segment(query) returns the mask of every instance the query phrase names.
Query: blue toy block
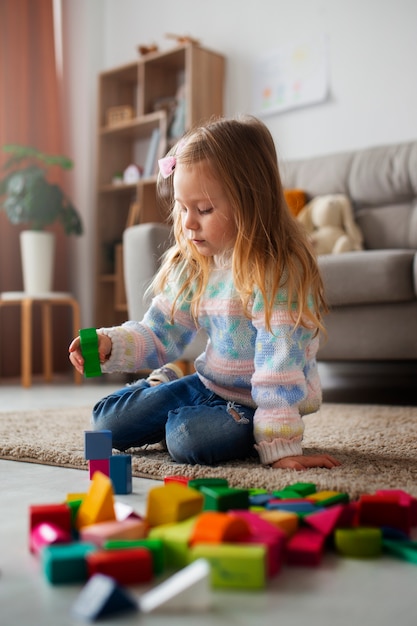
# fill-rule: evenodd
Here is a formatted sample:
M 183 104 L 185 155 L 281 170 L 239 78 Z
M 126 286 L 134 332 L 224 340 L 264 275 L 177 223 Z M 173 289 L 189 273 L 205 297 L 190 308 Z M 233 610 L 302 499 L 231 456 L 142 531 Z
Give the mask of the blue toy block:
M 110 463 L 110 478 L 112 482 L 115 495 L 116 494 L 127 494 L 132 493 L 132 459 L 131 455 L 125 454 L 119 454 L 110 457 L 109 461 Z
M 85 460 L 99 460 L 106 459 L 112 456 L 112 432 L 109 430 L 100 430 L 96 431 L 84 431 L 84 444 Z
M 72 608 L 72 614 L 77 618 L 92 621 L 118 613 L 129 611 L 138 611 L 138 605 L 134 597 L 111 577 L 100 574 L 94 574 L 84 587 Z

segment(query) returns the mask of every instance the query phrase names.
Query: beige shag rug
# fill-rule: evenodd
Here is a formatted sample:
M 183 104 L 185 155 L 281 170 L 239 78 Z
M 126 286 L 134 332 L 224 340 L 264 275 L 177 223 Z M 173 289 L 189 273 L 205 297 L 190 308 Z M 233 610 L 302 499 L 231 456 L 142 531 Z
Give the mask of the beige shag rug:
M 184 465 L 173 462 L 167 453 L 154 448 L 128 450 L 132 455 L 133 476 L 160 480 L 169 475 L 184 475 L 190 477 L 223 477 L 228 479 L 230 487 L 278 489 L 297 481 L 314 482 L 318 488 L 342 491 L 355 498 L 362 493 L 372 493 L 379 489 L 401 488 L 417 497 L 417 407 L 341 404 L 324 404 L 319 412 L 304 418 L 305 424 L 304 447 L 306 453 L 329 453 L 341 461 L 343 465 L 332 470 L 316 469 L 299 472 L 292 470 L 275 470 L 263 467 L 255 460 L 233 462 L 214 467 Z M 84 430 L 90 430 L 90 407 L 0 413 L 0 458 L 5 459 L 83 469 L 88 468 L 84 456 Z

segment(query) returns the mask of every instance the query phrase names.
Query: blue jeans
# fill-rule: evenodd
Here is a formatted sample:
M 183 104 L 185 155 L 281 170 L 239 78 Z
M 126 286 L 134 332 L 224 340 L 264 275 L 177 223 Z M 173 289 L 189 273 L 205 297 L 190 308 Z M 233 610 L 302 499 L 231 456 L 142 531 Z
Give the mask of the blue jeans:
M 113 435 L 113 446 L 120 450 L 159 442 L 165 439 L 169 454 L 176 462 L 194 464 L 212 465 L 235 459 L 243 459 L 254 454 L 253 418 L 255 409 L 225 400 L 206 388 L 201 382 L 196 373 L 177 380 L 151 387 L 145 379 L 123 388 L 99 401 L 93 409 L 93 425 L 96 430 L 105 429 L 111 430 Z

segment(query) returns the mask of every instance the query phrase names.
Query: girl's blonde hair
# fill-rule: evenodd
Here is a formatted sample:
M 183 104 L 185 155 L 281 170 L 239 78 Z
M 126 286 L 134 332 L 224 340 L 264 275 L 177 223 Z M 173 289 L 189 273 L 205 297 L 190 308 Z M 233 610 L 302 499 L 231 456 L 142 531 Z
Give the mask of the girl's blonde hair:
M 266 328 L 271 331 L 271 318 L 277 293 L 280 288 L 285 288 L 288 295 L 288 308 L 293 316 L 295 325 L 311 326 L 323 332 L 322 313 L 327 311 L 322 281 L 314 252 L 307 239 L 302 227 L 291 214 L 285 201 L 274 142 L 269 130 L 260 120 L 250 116 L 231 119 L 218 119 L 188 132 L 168 154 L 175 157 L 174 162 L 187 166 L 206 161 L 211 173 L 222 185 L 234 216 L 237 234 L 232 255 L 232 267 L 234 283 L 247 315 L 254 288 L 259 288 L 265 303 Z M 158 190 L 162 198 L 167 199 L 170 206 L 175 244 L 166 254 L 152 285 L 154 293 L 160 292 L 166 285 L 173 268 L 180 272 L 182 286 L 175 300 L 172 313 L 181 301 L 189 300 L 194 317 L 198 316 L 198 304 L 205 290 L 212 265 L 212 259 L 199 254 L 194 245 L 186 239 L 181 227 L 181 215 L 173 196 L 173 175 L 165 179 L 158 177 Z

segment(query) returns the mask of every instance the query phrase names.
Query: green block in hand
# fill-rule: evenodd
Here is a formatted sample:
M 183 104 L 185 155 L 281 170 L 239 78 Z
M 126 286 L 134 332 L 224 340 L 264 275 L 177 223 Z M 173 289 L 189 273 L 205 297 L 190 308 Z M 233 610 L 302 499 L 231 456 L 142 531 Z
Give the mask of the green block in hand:
M 81 346 L 81 350 L 84 360 L 84 373 L 87 378 L 94 377 L 102 375 L 99 356 L 98 345 L 98 338 L 96 328 L 87 328 L 85 329 L 81 329 L 79 333 Z

